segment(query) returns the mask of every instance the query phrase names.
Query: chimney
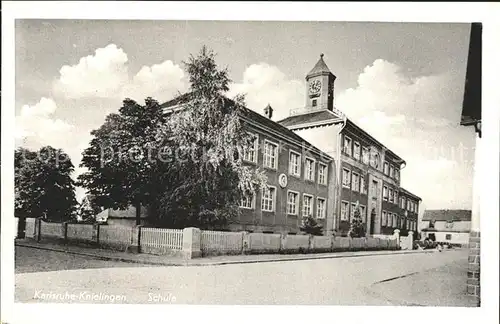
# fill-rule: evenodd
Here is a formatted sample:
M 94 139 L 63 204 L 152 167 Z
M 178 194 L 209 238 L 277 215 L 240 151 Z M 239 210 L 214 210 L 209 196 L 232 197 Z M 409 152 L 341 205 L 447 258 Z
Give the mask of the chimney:
M 265 108 L 264 110 L 265 116 L 269 118 L 270 119 L 272 119 L 273 109 L 270 105 L 269 103 Z

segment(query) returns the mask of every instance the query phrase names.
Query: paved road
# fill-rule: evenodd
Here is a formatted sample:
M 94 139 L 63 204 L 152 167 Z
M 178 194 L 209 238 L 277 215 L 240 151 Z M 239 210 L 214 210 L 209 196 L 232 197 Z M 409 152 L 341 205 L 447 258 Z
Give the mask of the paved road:
M 31 264 L 37 272 L 28 273 L 29 264 L 34 262 L 25 260 L 25 251 L 20 250 L 16 259 L 16 301 L 25 302 L 41 301 L 48 302 L 112 302 L 131 303 L 220 304 L 265 304 L 278 305 L 289 304 L 312 305 L 435 305 L 437 300 L 443 305 L 465 306 L 464 294 L 467 257 L 466 250 L 438 253 L 311 260 L 196 267 L 140 267 L 118 262 L 92 260 L 62 253 L 58 256 L 47 251 L 36 250 L 37 262 L 46 262 L 46 256 L 57 261 L 57 266 L 41 267 Z

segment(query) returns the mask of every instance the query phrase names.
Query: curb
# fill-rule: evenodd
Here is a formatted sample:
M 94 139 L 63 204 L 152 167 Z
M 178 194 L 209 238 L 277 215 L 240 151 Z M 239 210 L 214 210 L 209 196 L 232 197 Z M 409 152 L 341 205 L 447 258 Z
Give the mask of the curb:
M 91 253 L 70 251 L 59 248 L 47 247 L 29 244 L 15 243 L 15 246 L 25 247 L 37 249 L 64 253 L 90 257 L 101 260 L 108 261 L 116 261 L 130 263 L 163 266 L 205 266 L 226 265 L 237 264 L 260 263 L 294 261 L 324 259 L 349 258 L 371 256 L 381 256 L 403 254 L 428 253 L 434 253 L 439 252 L 434 250 L 399 250 L 382 253 L 373 254 L 367 253 L 351 254 L 319 255 L 290 258 L 274 259 L 234 260 L 206 262 L 187 261 L 171 262 L 159 262 L 136 260 L 129 258 L 107 256 Z

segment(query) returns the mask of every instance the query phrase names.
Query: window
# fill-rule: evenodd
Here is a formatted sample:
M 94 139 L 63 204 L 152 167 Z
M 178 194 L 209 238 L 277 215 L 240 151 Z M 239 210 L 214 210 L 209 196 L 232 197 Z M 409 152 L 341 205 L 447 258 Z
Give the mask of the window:
M 398 215 L 396 214 L 392 214 L 393 222 L 393 227 L 399 227 L 398 220 Z
M 357 142 L 355 142 L 354 145 L 354 152 L 353 156 L 356 160 L 360 160 L 360 151 L 361 147 L 359 143 Z
M 360 190 L 362 194 L 366 194 L 367 192 L 367 190 L 364 176 L 361 176 L 360 179 Z
M 305 174 L 304 176 L 306 180 L 309 180 L 314 181 L 315 179 L 315 174 L 314 176 L 315 170 L 315 162 L 313 159 L 307 158 L 305 160 Z
M 398 200 L 399 202 L 398 197 L 398 193 L 395 189 L 394 192 L 394 203 L 397 204 L 398 204 Z
M 327 183 L 327 174 L 328 172 L 327 165 L 320 163 L 319 162 L 318 169 L 318 182 L 321 184 L 326 185 Z
M 289 162 L 289 174 L 293 175 L 294 176 L 300 177 L 301 169 L 301 155 L 293 151 L 290 151 Z
M 316 107 L 317 105 L 317 101 L 318 100 L 314 99 L 312 101 L 312 107 Z
M 389 189 L 389 202 L 394 202 L 394 194 L 393 189 Z
M 393 224 L 392 219 L 392 215 L 391 213 L 387 213 L 387 225 L 388 227 L 392 227 Z
M 326 215 L 326 200 L 318 197 L 317 200 L 317 218 L 320 219 L 324 219 Z
M 415 203 L 415 213 L 418 213 L 418 203 Z
M 389 175 L 392 179 L 394 176 L 394 166 L 392 165 L 390 165 L 390 170 Z
M 394 178 L 397 180 L 399 180 L 399 170 L 397 169 L 395 169 L 394 174 Z
M 366 218 L 366 206 L 362 205 L 360 205 L 360 211 L 361 217 L 363 220 L 363 222 Z
M 383 170 L 384 174 L 388 175 L 389 173 L 389 164 L 388 162 L 384 162 L 384 166 Z
M 291 215 L 296 215 L 298 214 L 299 198 L 299 193 L 292 191 L 288 191 L 287 204 L 287 213 Z
M 382 211 L 382 226 L 387 226 L 388 224 L 387 219 L 388 221 L 387 217 L 387 213 L 386 211 Z
M 262 211 L 272 212 L 274 211 L 275 199 L 276 189 L 277 188 L 268 186 L 270 187 L 263 189 L 262 196 L 261 207 Z
M 344 187 L 350 188 L 350 180 L 351 182 L 350 175 L 350 170 L 348 169 L 343 169 L 343 178 L 342 183 Z
M 353 172 L 352 175 L 352 190 L 355 191 L 359 191 L 359 174 Z
M 269 141 L 265 141 L 264 146 L 264 166 L 273 169 L 277 169 L 277 161 L 278 145 L 270 142 Z
M 312 196 L 305 194 L 304 193 L 303 202 L 303 217 L 305 217 L 312 216 L 313 206 L 313 196 Z
M 406 199 L 404 196 L 402 199 L 402 209 L 406 209 Z
M 387 186 L 383 186 L 383 200 L 387 201 L 388 199 L 388 188 Z
M 252 142 L 248 147 L 244 149 L 243 159 L 250 162 L 257 163 L 258 142 L 258 135 L 253 134 L 249 134 L 252 136 Z
M 254 208 L 255 200 L 255 195 L 253 194 L 249 194 L 251 195 L 246 195 L 241 199 L 240 203 L 240 207 L 246 209 L 252 209 Z
M 348 220 L 349 207 L 349 203 L 345 201 L 342 201 L 341 206 L 341 220 L 345 220 L 344 221 Z
M 345 154 L 350 155 L 351 155 L 351 149 L 352 143 L 350 138 L 346 136 L 344 136 L 343 151 Z
M 452 238 L 452 234 L 446 234 L 445 239 L 447 240 L 451 240 Z
M 372 180 L 372 186 L 371 190 L 373 193 L 373 197 L 376 198 L 377 198 L 379 194 L 378 193 L 378 182 L 374 180 Z
M 351 220 L 354 219 L 354 215 L 356 210 L 356 205 L 355 203 L 351 203 L 351 207 L 350 218 Z
M 410 211 L 411 211 L 411 208 L 412 202 L 413 201 L 409 200 L 407 202 L 407 210 Z
M 364 147 L 362 147 L 362 161 L 363 163 L 368 165 L 369 163 L 369 152 L 368 148 Z

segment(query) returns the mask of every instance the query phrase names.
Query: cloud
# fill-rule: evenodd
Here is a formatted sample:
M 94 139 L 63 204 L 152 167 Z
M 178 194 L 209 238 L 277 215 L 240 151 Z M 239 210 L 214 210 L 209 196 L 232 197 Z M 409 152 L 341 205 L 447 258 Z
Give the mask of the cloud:
M 62 135 L 72 130 L 74 126 L 60 119 L 54 119 L 53 116 L 57 108 L 55 101 L 53 99 L 42 97 L 39 102 L 34 105 L 23 105 L 20 111 L 20 115 L 16 117 L 15 124 L 16 122 L 15 132 L 16 144 L 19 145 L 22 143 L 26 146 L 37 147 L 45 143 L 61 142 L 65 137 Z
M 92 98 L 104 98 L 123 99 L 127 97 L 140 101 L 149 96 L 162 100 L 170 99 L 177 91 L 182 91 L 186 88 L 183 69 L 169 60 L 150 66 L 143 66 L 135 76 L 130 77 L 127 54 L 114 44 L 110 44 L 105 47 L 96 49 L 94 54 L 81 58 L 78 64 L 70 66 L 65 64 L 60 70 L 60 75 L 54 85 L 55 93 L 69 99 Z
M 248 108 L 262 114 L 265 107 L 269 104 L 273 107 L 274 111 L 273 120 L 279 120 L 288 116 L 290 109 L 303 107 L 305 99 L 305 83 L 301 81 L 290 79 L 275 66 L 270 65 L 266 63 L 260 63 L 251 65 L 244 71 L 242 81 L 231 86 L 230 95 L 233 95 L 241 93 L 246 94 L 246 101 Z
M 113 44 L 109 44 L 108 46 L 95 50 L 95 54 L 84 57 L 80 59 L 78 64 L 70 66 L 65 64 L 60 70 L 60 76 L 54 87 L 57 93 L 60 93 L 67 98 L 102 97 L 107 98 L 115 96 L 119 93 L 121 88 L 128 83 L 128 69 L 126 64 L 128 60 L 127 54 L 120 48 Z
M 184 72 L 180 66 L 175 64 L 171 60 L 166 60 L 160 64 L 156 64 L 151 66 L 143 66 L 140 70 L 126 86 L 122 90 L 121 97 L 129 97 L 136 100 L 142 100 L 149 96 L 161 101 L 166 101 L 170 99 L 178 92 L 182 92 L 187 89 L 186 81 Z

